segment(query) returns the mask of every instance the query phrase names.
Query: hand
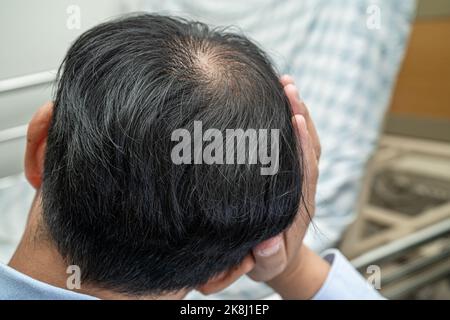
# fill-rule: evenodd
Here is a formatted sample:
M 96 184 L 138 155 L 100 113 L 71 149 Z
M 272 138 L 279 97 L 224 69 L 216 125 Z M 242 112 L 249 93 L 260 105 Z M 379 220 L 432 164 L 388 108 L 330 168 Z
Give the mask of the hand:
M 313 216 L 315 208 L 315 197 L 318 174 L 318 164 L 321 152 L 321 148 L 317 133 L 306 106 L 301 100 L 293 79 L 289 76 L 283 76 L 280 80 L 284 88 L 285 93 L 289 100 L 293 115 L 292 120 L 295 131 L 301 147 L 302 155 L 302 166 L 305 173 L 302 189 L 303 194 L 298 213 L 292 225 L 284 233 L 265 241 L 254 248 L 253 255 L 255 266 L 248 275 L 255 281 L 265 281 L 285 298 L 299 299 L 312 297 L 322 284 L 326 277 L 329 268 L 328 264 L 303 245 L 302 242 L 310 221 Z

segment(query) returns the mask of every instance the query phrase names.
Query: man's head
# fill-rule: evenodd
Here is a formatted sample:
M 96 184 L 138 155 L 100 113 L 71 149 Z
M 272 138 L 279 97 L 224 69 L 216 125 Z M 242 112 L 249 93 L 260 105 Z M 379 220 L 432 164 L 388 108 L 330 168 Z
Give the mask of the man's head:
M 128 17 L 102 24 L 84 33 L 70 48 L 61 69 L 48 134 L 39 151 L 41 161 L 31 161 L 27 174 L 34 187 L 42 187 L 43 227 L 68 263 L 79 265 L 84 281 L 109 289 L 130 294 L 157 294 L 198 287 L 214 277 L 239 265 L 255 245 L 285 230 L 292 222 L 298 211 L 303 177 L 295 135 L 292 127 L 289 103 L 267 56 L 253 43 L 243 36 L 211 29 L 200 23 L 156 15 L 141 15 Z M 227 129 L 279 129 L 279 163 L 277 173 L 262 176 L 259 164 L 176 164 L 170 156 L 176 143 L 172 139 L 173 132 L 181 128 L 193 133 L 195 121 L 201 121 L 204 131 L 211 127 L 225 133 Z

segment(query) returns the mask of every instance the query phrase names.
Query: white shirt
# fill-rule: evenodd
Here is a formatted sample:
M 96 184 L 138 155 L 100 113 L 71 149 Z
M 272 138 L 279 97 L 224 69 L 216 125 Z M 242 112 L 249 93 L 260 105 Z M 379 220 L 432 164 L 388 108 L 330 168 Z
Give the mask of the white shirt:
M 331 267 L 326 280 L 321 288 L 314 297 L 315 300 L 348 299 L 384 299 L 374 288 L 369 285 L 361 275 L 357 272 L 346 258 L 337 250 L 329 250 L 323 254 L 324 259 L 330 263 Z M 92 296 L 81 294 L 75 292 L 50 285 L 32 278 L 15 270 L 7 265 L 0 264 L 0 300 L 83 300 L 98 299 Z

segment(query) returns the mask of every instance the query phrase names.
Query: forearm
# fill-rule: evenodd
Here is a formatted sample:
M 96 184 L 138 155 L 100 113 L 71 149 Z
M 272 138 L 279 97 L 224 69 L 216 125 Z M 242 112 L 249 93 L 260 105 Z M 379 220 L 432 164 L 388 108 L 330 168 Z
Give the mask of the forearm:
M 278 276 L 267 283 L 283 298 L 290 299 L 345 300 L 349 299 L 354 300 L 371 300 L 384 299 L 375 288 L 373 288 L 340 252 L 334 249 L 328 250 L 323 258 L 319 256 L 303 245 L 297 261 L 292 261 L 298 265 L 290 270 L 288 268 Z

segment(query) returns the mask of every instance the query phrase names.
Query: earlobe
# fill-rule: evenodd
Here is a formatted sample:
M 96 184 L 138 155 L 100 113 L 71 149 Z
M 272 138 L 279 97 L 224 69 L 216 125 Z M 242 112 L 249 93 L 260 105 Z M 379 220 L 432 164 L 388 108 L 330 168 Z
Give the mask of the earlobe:
M 251 255 L 247 255 L 244 259 L 239 265 L 229 270 L 223 272 L 210 279 L 207 283 L 197 288 L 197 291 L 201 292 L 202 294 L 207 295 L 219 292 L 223 290 L 239 279 L 242 276 L 246 274 L 252 270 L 255 264 L 253 257 Z
M 28 126 L 26 147 L 24 168 L 26 177 L 32 186 L 37 189 L 41 187 L 44 161 L 48 131 L 52 117 L 53 111 L 53 102 L 49 102 L 40 107 L 33 117 Z

